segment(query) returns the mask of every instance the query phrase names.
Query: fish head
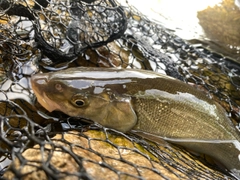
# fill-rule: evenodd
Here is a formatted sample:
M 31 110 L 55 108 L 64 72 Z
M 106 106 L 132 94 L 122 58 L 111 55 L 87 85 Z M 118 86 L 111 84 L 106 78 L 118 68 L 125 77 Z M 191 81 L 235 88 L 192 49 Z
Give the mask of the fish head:
M 46 109 L 50 112 L 57 110 L 57 111 L 61 111 L 66 114 L 73 117 L 80 117 L 94 121 L 106 127 L 112 128 L 124 132 L 128 131 L 137 123 L 137 117 L 132 107 L 131 101 L 131 97 L 120 95 L 114 92 L 110 89 L 105 87 L 105 84 L 97 87 L 94 85 L 98 84 L 93 80 L 77 78 L 79 79 L 69 79 L 59 78 L 54 76 L 50 73 L 47 74 L 37 74 L 31 77 L 31 82 L 32 88 L 36 96 L 39 103 Z

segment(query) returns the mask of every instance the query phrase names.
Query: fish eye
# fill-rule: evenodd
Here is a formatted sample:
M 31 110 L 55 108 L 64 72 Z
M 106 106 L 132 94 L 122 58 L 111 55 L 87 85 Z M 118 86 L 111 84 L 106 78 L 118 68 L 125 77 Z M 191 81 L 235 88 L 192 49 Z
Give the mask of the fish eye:
M 87 97 L 81 94 L 77 94 L 73 96 L 71 100 L 71 102 L 74 106 L 79 107 L 83 107 L 87 105 L 88 105 L 88 101 Z
M 75 103 L 77 106 L 82 106 L 86 103 L 82 100 L 76 100 Z

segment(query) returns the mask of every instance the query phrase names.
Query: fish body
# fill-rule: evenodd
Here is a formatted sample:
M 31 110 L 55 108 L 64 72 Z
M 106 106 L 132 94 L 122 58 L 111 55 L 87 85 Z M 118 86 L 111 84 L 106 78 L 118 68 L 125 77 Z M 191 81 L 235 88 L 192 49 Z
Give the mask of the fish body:
M 43 107 L 50 111 L 57 110 L 61 111 L 70 116 L 81 117 L 92 120 L 104 126 L 124 132 L 132 131 L 149 139 L 154 139 L 159 138 L 182 146 L 197 152 L 206 154 L 211 156 L 225 166 L 233 176 L 240 178 L 240 138 L 239 133 L 228 118 L 224 109 L 217 103 L 207 97 L 204 93 L 185 83 L 168 76 L 149 71 L 128 69 L 94 68 L 78 67 L 80 68 L 72 68 L 58 72 L 54 72 L 34 75 L 31 79 L 32 88 L 36 95 L 38 100 Z

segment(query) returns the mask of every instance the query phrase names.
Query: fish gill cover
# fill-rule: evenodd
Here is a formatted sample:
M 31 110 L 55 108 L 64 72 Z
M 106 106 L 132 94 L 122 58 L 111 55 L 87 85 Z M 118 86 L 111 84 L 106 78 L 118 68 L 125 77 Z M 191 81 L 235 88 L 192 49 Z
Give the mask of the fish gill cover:
M 159 144 L 145 140 L 135 135 L 123 133 L 94 124 L 90 124 L 81 119 L 69 117 L 59 112 L 47 113 L 35 100 L 28 79 L 35 73 L 52 71 L 79 66 L 128 68 L 145 69 L 163 73 L 189 83 L 193 83 L 222 105 L 232 117 L 233 123 L 238 124 L 240 97 L 239 88 L 240 84 L 239 71 L 239 65 L 220 55 L 209 51 L 202 47 L 189 44 L 160 25 L 149 20 L 143 15 L 132 7 L 123 7 L 113 0 L 74 0 L 70 1 L 24 0 L 20 1 L 2 0 L 0 4 L 0 83 L 0 179 L 138 179 L 231 179 L 228 173 L 221 170 L 204 156 L 195 156 L 182 148 L 168 144 Z

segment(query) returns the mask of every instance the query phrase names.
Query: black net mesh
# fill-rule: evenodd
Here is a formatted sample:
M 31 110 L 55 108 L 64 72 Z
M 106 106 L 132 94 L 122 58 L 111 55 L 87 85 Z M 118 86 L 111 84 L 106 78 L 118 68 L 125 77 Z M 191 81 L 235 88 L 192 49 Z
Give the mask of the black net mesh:
M 227 173 L 222 171 L 206 157 L 193 155 L 182 148 L 169 144 L 159 144 L 145 140 L 140 137 L 130 134 L 126 134 L 94 124 L 89 124 L 80 119 L 69 117 L 59 112 L 49 113 L 34 101 L 34 96 L 29 81 L 31 75 L 41 71 L 46 72 L 64 69 L 69 67 L 88 66 L 147 69 L 166 74 L 189 83 L 193 83 L 211 96 L 223 106 L 231 116 L 234 123 L 238 123 L 239 116 L 240 96 L 239 89 L 240 83 L 238 63 L 205 49 L 204 47 L 191 45 L 158 24 L 152 22 L 132 7 L 123 7 L 113 0 L 74 0 L 70 1 L 26 0 L 19 1 L 3 0 L 0 3 L 1 10 L 0 19 L 0 80 L 1 84 L 0 95 L 0 178 L 7 179 L 232 179 Z

